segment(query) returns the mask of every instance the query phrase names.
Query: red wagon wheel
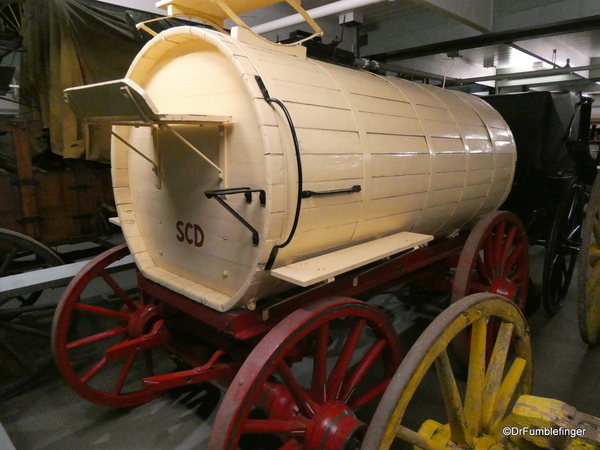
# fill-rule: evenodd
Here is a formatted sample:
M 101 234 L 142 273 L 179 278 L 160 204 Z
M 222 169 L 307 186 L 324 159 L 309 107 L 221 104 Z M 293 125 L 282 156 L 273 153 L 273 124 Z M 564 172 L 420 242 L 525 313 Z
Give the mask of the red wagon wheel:
M 454 278 L 451 301 L 455 302 L 470 294 L 481 292 L 488 292 L 501 295 L 513 301 L 523 310 L 526 302 L 529 278 L 528 243 L 524 227 L 516 215 L 510 212 L 497 211 L 488 214 L 481 219 L 472 230 L 461 253 Z
M 216 417 L 208 446 L 212 450 L 237 449 L 240 439 L 252 434 L 261 435 L 261 439 L 276 439 L 280 449 L 320 449 L 337 450 L 359 447 L 366 424 L 359 411 L 368 409 L 385 390 L 401 358 L 397 335 L 385 315 L 372 305 L 345 298 L 333 298 L 319 301 L 294 312 L 271 330 L 259 343 L 246 360 L 227 391 Z M 257 419 L 250 414 L 255 410 L 261 410 L 265 418 Z
M 67 288 L 57 308 L 53 323 L 52 336 L 52 348 L 57 365 L 71 388 L 84 398 L 98 404 L 114 407 L 132 406 L 149 401 L 160 395 L 142 385 L 142 377 L 170 371 L 175 367 L 158 349 L 169 340 L 160 313 L 162 305 L 146 302 L 142 295 L 138 296 L 129 293 L 119 285 L 116 275 L 111 275 L 109 265 L 127 256 L 130 252 L 124 244 L 106 251 L 88 263 L 72 281 Z M 155 355 L 163 356 L 162 360 Z
M 476 225 L 471 232 L 461 253 L 454 278 L 451 300 L 454 303 L 471 294 L 486 292 L 501 295 L 514 302 L 523 311 L 525 307 L 529 282 L 528 242 L 524 227 L 515 214 L 504 211 L 495 211 L 484 216 Z M 452 342 L 452 347 L 462 365 L 467 365 L 471 335 L 468 327 L 459 337 Z M 488 356 L 490 356 L 499 324 L 492 320 L 488 325 Z

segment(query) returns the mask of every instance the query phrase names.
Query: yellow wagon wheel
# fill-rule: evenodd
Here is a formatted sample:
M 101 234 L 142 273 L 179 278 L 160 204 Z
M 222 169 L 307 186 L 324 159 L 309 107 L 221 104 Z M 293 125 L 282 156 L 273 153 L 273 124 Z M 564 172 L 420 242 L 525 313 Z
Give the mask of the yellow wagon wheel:
M 587 206 L 586 216 L 583 223 L 581 248 L 578 258 L 578 320 L 581 337 L 588 344 L 596 344 L 600 337 L 600 251 L 599 247 L 600 239 L 600 219 L 599 215 L 600 189 L 600 176 L 596 176 Z
M 496 294 L 478 293 L 469 296 L 453 304 L 437 317 L 411 348 L 395 374 L 380 403 L 365 436 L 361 450 L 390 449 L 397 438 L 421 449 L 430 450 L 467 449 L 486 450 L 501 442 L 510 448 L 510 442 L 502 433 L 502 421 L 510 412 L 511 404 L 519 395 L 531 393 L 532 367 L 529 334 L 523 314 L 515 304 Z M 472 329 L 467 381 L 463 382 L 454 375 L 448 352 L 451 341 L 470 325 Z M 491 319 L 500 321 L 500 326 L 491 355 L 486 362 L 487 322 Z M 441 396 L 439 406 L 435 408 L 435 386 L 431 382 L 436 375 Z M 413 413 L 425 417 L 416 419 Z M 416 406 L 414 400 L 420 401 Z

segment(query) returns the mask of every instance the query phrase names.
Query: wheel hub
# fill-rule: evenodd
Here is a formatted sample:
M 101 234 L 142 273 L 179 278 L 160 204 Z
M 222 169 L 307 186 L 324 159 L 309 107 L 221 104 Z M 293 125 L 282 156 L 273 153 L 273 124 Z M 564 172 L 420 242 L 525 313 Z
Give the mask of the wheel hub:
M 262 399 L 267 402 L 261 404 L 269 413 L 269 417 L 274 420 L 294 420 L 304 423 L 307 427 L 302 443 L 304 448 L 308 450 L 356 450 L 360 448 L 362 440 L 362 436 L 366 430 L 367 425 L 358 419 L 351 408 L 344 403 L 335 400 L 327 401 L 323 406 L 312 403 L 308 408 L 311 417 L 306 417 L 301 414 L 297 405 L 289 392 L 283 385 L 267 383 L 264 392 L 267 396 Z
M 345 404 L 338 401 L 331 401 L 320 407 L 315 413 L 313 420 L 314 426 L 307 432 L 306 444 L 305 448 L 312 449 L 345 450 L 352 450 L 359 449 L 361 445 L 361 437 L 366 430 L 366 424 L 359 420 L 351 409 Z
M 502 277 L 497 277 L 499 278 L 494 279 L 491 286 L 490 292 L 496 294 L 501 295 L 511 300 L 516 298 L 519 286 L 515 283 L 506 278 Z
M 160 318 L 157 305 L 146 305 L 133 313 L 129 321 L 128 328 L 128 333 L 131 338 L 138 338 L 150 332 L 152 327 L 156 321 Z

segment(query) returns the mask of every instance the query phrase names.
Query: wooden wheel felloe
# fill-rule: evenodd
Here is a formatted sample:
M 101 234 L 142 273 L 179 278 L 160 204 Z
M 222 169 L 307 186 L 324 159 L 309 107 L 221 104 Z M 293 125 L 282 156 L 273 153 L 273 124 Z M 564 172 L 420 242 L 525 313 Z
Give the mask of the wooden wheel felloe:
M 583 187 L 581 183 L 574 179 L 570 183 L 559 204 L 552 227 L 546 251 L 543 274 L 542 297 L 544 308 L 549 315 L 553 315 L 558 312 L 567 293 L 575 267 L 578 253 L 581 247 L 581 234 L 585 202 Z
M 596 176 L 587 206 L 586 214 L 582 229 L 582 237 L 581 250 L 578 257 L 578 284 L 577 289 L 578 309 L 578 321 L 581 338 L 588 344 L 592 345 L 597 343 L 600 337 L 600 251 L 599 247 L 600 239 L 600 219 L 598 214 L 600 198 L 600 176 Z
M 259 343 L 246 360 L 228 389 L 216 417 L 208 446 L 210 450 L 237 449 L 239 440 L 255 434 L 271 436 L 281 449 L 319 449 L 338 450 L 358 447 L 366 426 L 360 411 L 371 406 L 386 388 L 400 360 L 398 337 L 384 314 L 372 305 L 345 298 L 332 298 L 318 301 L 295 311 L 272 329 Z M 256 410 L 262 410 L 263 419 L 252 417 Z
M 527 394 L 531 391 L 532 373 L 531 351 L 528 330 L 523 315 L 516 305 L 495 294 L 480 293 L 469 296 L 451 305 L 436 318 L 411 348 L 394 376 L 375 413 L 364 439 L 362 450 L 388 450 L 397 438 L 425 450 L 438 450 L 452 446 L 464 449 L 489 449 L 501 439 L 502 420 L 508 415 L 511 404 L 521 394 Z M 468 327 L 472 327 L 472 335 L 467 380 L 464 386 L 454 376 L 447 350 L 453 339 L 461 334 Z M 430 395 L 433 390 L 430 382 L 422 393 L 428 394 L 425 417 L 408 420 L 415 406 L 412 401 L 420 395 L 419 388 L 426 378 L 435 375 L 440 389 L 439 403 Z M 491 319 L 500 321 L 500 327 L 488 362 L 486 349 L 488 328 L 487 324 Z M 422 402 L 415 410 L 425 411 Z
M 489 292 L 499 294 L 513 301 L 523 310 L 527 296 L 529 277 L 528 243 L 524 227 L 516 215 L 510 212 L 497 211 L 488 214 L 481 219 L 472 230 L 461 253 L 454 278 L 451 301 L 455 302 L 470 294 L 480 292 Z
M 115 407 L 132 406 L 146 402 L 160 395 L 145 386 L 142 381 L 144 377 L 170 372 L 175 368 L 162 347 L 170 340 L 161 315 L 163 305 L 146 301 L 142 294 L 138 298 L 127 292 L 111 274 L 107 266 L 129 255 L 129 250 L 124 244 L 104 252 L 85 266 L 69 285 L 57 308 L 53 323 L 52 336 L 52 348 L 57 365 L 71 388 L 84 398 L 98 404 Z
M 64 264 L 62 260 L 56 253 L 46 246 L 32 238 L 20 233 L 5 229 L 0 229 L 0 277 L 16 274 L 42 268 L 52 267 Z M 9 301 L 18 302 L 15 306 L 30 306 L 34 304 L 40 296 L 43 291 L 38 291 L 25 296 L 12 299 L 7 299 L 0 301 L 0 307 Z
M 50 336 L 50 318 L 55 305 L 35 305 L 43 291 L 37 291 L 26 295 L 2 298 L 0 304 L 0 400 L 16 395 L 36 383 L 47 370 L 52 361 L 48 354 L 48 347 Z M 64 264 L 61 258 L 47 246 L 23 234 L 0 228 L 0 277 Z

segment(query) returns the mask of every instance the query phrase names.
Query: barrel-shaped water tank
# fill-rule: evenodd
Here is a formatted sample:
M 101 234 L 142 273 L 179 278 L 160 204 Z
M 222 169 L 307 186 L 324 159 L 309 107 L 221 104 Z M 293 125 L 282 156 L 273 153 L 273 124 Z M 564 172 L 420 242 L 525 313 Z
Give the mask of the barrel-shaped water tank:
M 195 27 L 177 27 L 159 34 L 142 49 L 125 77 L 149 98 L 159 113 L 174 118 L 168 126 L 144 127 L 116 126 L 112 157 L 114 190 L 124 234 L 143 275 L 211 308 L 225 311 L 287 289 L 290 285 L 273 277 L 266 266 L 274 247 L 289 241 L 271 262 L 274 268 L 407 230 L 442 237 L 470 227 L 480 216 L 499 207 L 511 188 L 516 158 L 514 141 L 508 126 L 493 108 L 474 96 L 307 59 L 302 47 L 287 48 L 262 41 L 245 29 L 235 29 L 232 36 Z M 175 119 L 198 114 L 207 118 L 196 123 Z M 288 122 L 281 106 L 267 99 L 278 99 L 288 110 L 293 126 Z M 296 217 L 300 174 L 304 194 Z M 296 132 L 301 173 L 292 134 Z

